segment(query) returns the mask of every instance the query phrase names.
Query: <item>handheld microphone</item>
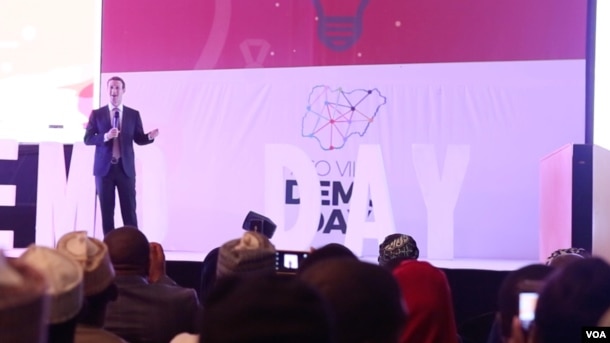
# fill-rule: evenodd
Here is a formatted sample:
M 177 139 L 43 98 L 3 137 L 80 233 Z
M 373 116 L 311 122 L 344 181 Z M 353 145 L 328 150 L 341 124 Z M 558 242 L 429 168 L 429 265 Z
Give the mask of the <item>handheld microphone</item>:
M 117 109 L 114 113 L 113 126 L 113 128 L 118 128 L 119 124 L 119 112 Z

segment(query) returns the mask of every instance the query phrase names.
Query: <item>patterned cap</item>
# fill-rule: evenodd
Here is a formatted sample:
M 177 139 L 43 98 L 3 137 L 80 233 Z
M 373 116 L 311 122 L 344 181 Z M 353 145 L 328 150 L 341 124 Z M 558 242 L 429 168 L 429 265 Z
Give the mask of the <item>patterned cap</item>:
M 68 233 L 61 237 L 57 244 L 56 249 L 66 253 L 76 260 L 82 267 L 84 271 L 84 291 L 86 296 L 98 294 L 105 290 L 114 281 L 115 272 L 109 256 L 106 244 L 99 240 L 88 236 L 86 231 L 76 231 Z
M 567 255 L 578 255 L 582 257 L 591 257 L 590 253 L 586 250 L 582 248 L 577 248 L 571 247 L 573 248 L 562 249 L 558 249 L 553 252 L 547 259 L 546 261 L 546 265 L 552 265 L 554 259 L 555 259 L 560 256 Z
M 411 236 L 398 233 L 396 234 L 392 234 L 386 237 L 384 241 L 380 244 L 378 261 L 381 266 L 386 266 L 395 261 L 401 261 L 407 259 L 417 259 L 419 256 L 419 251 L 415 240 Z
M 30 245 L 26 250 L 19 258 L 19 260 L 29 265 L 42 274 L 43 274 L 49 286 L 46 291 L 48 296 L 50 296 L 50 314 L 48 320 L 48 324 L 54 324 L 63 323 L 71 319 L 77 315 L 81 308 L 83 299 L 83 270 L 78 262 L 65 253 L 51 248 L 40 246 Z
M 24 343 L 29 342 L 46 342 L 46 319 L 48 315 L 48 299 L 44 293 L 47 286 L 44 276 L 33 268 L 15 259 L 6 259 L 0 249 L 0 342 Z
M 220 247 L 219 252 L 217 266 L 217 276 L 219 277 L 236 273 L 273 272 L 275 269 L 275 257 L 276 249 L 266 236 L 257 232 L 249 231 L 244 233 L 241 239 L 235 239 L 227 242 Z

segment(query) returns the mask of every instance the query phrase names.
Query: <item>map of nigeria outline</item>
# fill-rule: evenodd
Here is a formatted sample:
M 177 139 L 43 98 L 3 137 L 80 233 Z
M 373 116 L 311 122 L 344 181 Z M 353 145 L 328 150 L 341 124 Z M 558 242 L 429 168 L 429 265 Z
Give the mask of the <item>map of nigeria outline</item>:
M 302 137 L 316 139 L 323 150 L 330 150 L 341 149 L 352 135 L 364 136 L 377 115 L 381 106 L 386 105 L 386 97 L 381 94 L 378 89 L 358 89 L 347 91 L 340 87 L 333 90 L 330 86 L 324 85 L 314 86 L 309 96 L 307 111 L 302 120 Z

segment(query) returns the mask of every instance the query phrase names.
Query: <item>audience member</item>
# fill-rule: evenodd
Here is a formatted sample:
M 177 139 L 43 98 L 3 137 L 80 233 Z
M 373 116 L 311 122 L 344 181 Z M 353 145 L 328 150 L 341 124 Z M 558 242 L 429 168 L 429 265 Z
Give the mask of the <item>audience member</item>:
M 571 343 L 580 341 L 582 326 L 595 326 L 610 306 L 610 266 L 600 258 L 593 257 L 579 260 L 571 263 L 564 268 L 558 269 L 548 278 L 540 293 L 535 313 L 535 320 L 533 330 L 534 341 L 538 343 Z
M 245 232 L 241 238 L 231 240 L 225 243 L 219 248 L 217 258 L 218 267 L 214 268 L 217 272 L 217 277 L 214 284 L 208 293 L 213 292 L 216 284 L 221 280 L 228 277 L 263 276 L 268 277 L 275 274 L 275 248 L 266 236 L 257 232 Z M 195 342 L 199 340 L 198 335 L 183 333 L 173 338 L 172 343 L 176 343 Z M 204 308 L 204 314 L 209 312 L 205 309 L 206 299 L 203 299 L 202 303 Z
M 151 244 L 142 232 L 132 227 L 123 227 L 110 232 L 105 236 L 104 241 L 108 248 L 110 258 L 116 273 L 115 283 L 118 288 L 118 296 L 117 300 L 108 304 L 105 323 L 106 329 L 131 342 L 153 342 L 166 343 L 179 333 L 186 332 L 196 333 L 199 304 L 195 290 L 180 287 L 166 275 L 162 275 L 157 282 L 151 282 L 148 278 L 151 268 L 159 268 L 164 262 L 159 260 L 162 256 L 161 246 L 157 244 Z
M 33 268 L 15 259 L 7 259 L 0 249 L 0 342 L 23 343 L 40 343 L 47 342 L 46 322 L 48 314 L 48 299 L 45 294 L 47 284 L 43 275 Z
M 313 264 L 296 277 L 315 287 L 329 303 L 334 316 L 337 327 L 337 343 L 393 343 L 397 342 L 406 320 L 407 310 L 398 285 L 391 273 L 382 267 L 350 258 L 332 258 L 320 263 Z
M 422 343 L 458 343 L 458 335 L 456 326 L 451 293 L 447 279 L 444 272 L 427 262 L 412 260 L 405 260 L 393 269 L 393 274 L 397 280 L 409 311 L 409 317 L 400 339 L 401 343 L 417 342 Z
M 553 268 L 549 266 L 541 264 L 532 264 L 510 272 L 507 275 L 500 286 L 498 297 L 498 311 L 496 315 L 496 321 L 492 328 L 488 342 L 508 342 L 513 335 L 512 330 L 512 322 L 514 317 L 518 315 L 519 311 L 519 293 L 523 291 L 535 292 L 539 292 L 544 281 L 552 272 Z
M 233 275 L 221 278 L 205 303 L 200 342 L 214 343 L 334 343 L 333 327 L 328 306 L 320 294 L 307 284 L 295 278 L 287 278 L 274 274 L 269 275 Z
M 218 254 L 220 247 L 217 247 L 208 252 L 203 261 L 199 289 L 198 291 L 199 299 L 203 302 L 213 287 L 217 277 Z M 258 232 L 270 239 L 273 237 L 276 229 L 276 224 L 268 218 L 255 212 L 250 211 L 247 215 L 242 226 L 243 230 Z
M 266 236 L 257 232 L 245 232 L 241 238 L 231 240 L 223 244 L 219 250 L 217 266 L 217 279 L 228 275 L 237 274 L 266 273 L 272 275 L 275 271 L 275 255 L 276 251 L 274 246 Z
M 553 267 L 563 267 L 568 264 L 579 259 L 591 257 L 590 253 L 588 253 L 585 249 L 579 248 L 570 248 L 566 249 L 559 249 L 554 251 L 546 260 L 546 264 Z
M 408 260 L 417 260 L 419 256 L 419 250 L 416 241 L 410 236 L 405 234 L 395 233 L 397 234 L 392 234 L 386 237 L 383 242 L 379 246 L 379 252 L 378 261 L 381 266 L 392 270 L 403 261 Z
M 320 261 L 325 261 L 329 259 L 338 258 L 351 258 L 357 261 L 357 257 L 350 249 L 343 245 L 338 243 L 329 243 L 319 248 L 313 249 L 306 259 L 305 258 L 299 267 L 298 273 L 302 273 L 303 271 L 307 269 L 311 266 Z
M 74 335 L 76 324 L 76 318 L 82 306 L 83 296 L 83 271 L 80 265 L 68 255 L 57 250 L 46 247 L 31 245 L 25 251 L 19 258 L 19 260 L 29 265 L 45 276 L 48 285 L 47 294 L 50 298 L 50 311 L 47 319 L 48 327 L 48 342 L 69 343 L 74 341 Z
M 79 263 L 84 271 L 84 299 L 82 308 L 78 316 L 75 337 L 75 343 L 86 343 L 90 342 L 101 343 L 119 343 L 126 342 L 114 334 L 103 329 L 107 303 L 117 299 L 117 288 L 114 283 L 115 273 L 109 257 L 107 246 L 100 240 L 87 236 L 87 231 L 77 231 L 66 234 L 58 241 L 56 249 L 69 255 Z

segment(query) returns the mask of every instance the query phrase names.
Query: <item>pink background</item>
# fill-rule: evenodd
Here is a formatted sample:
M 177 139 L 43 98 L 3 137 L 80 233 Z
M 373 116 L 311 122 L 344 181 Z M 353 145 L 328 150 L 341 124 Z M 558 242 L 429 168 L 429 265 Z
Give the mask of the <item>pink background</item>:
M 239 46 L 246 40 L 264 40 L 273 54 L 265 56 L 263 67 L 284 67 L 338 65 L 528 60 L 580 59 L 585 58 L 586 2 L 569 0 L 462 0 L 370 1 L 362 17 L 363 34 L 352 48 L 339 52 L 328 49 L 318 39 L 316 12 L 312 1 L 303 0 L 217 1 L 182 0 L 170 1 L 129 0 L 106 0 L 103 5 L 102 72 L 181 70 L 243 68 L 248 64 Z M 322 1 L 326 13 L 339 15 L 355 11 L 359 1 L 328 1 Z M 259 52 L 253 48 L 254 56 Z

